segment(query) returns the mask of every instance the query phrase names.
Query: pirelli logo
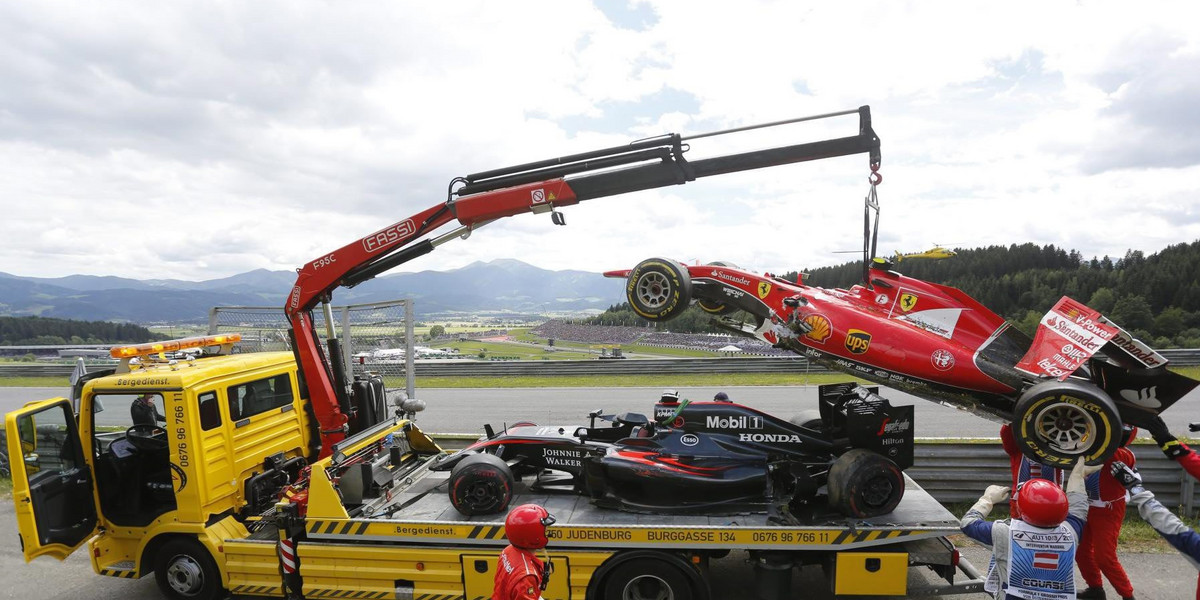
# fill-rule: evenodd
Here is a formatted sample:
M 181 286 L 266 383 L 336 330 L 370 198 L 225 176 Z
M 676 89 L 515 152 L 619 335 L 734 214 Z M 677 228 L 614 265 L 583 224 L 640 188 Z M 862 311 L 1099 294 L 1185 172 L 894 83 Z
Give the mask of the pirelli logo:
M 415 231 L 415 226 L 412 220 L 410 219 L 395 224 L 362 238 L 362 244 L 365 251 L 369 253 L 373 253 L 404 240 L 413 235 Z

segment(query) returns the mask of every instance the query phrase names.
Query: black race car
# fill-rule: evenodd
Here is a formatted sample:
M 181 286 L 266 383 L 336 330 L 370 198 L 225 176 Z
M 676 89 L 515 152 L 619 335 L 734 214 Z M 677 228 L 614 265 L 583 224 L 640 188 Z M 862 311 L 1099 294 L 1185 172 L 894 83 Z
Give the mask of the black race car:
M 850 517 L 870 517 L 892 512 L 905 492 L 902 470 L 912 465 L 914 427 L 913 406 L 893 406 L 873 389 L 852 384 L 821 385 L 819 409 L 785 420 L 733 402 L 678 402 L 666 397 L 654 406 L 654 419 L 633 412 L 609 417 L 593 411 L 588 426 L 543 426 L 520 422 L 498 433 L 489 425 L 478 442 L 437 462 L 433 470 L 451 470 L 448 491 L 453 506 L 464 515 L 490 514 L 506 510 L 517 479 L 531 478 L 530 489 L 541 492 L 561 491 L 588 495 L 597 505 L 635 512 L 666 510 L 712 513 L 758 511 L 785 522 L 834 509 Z

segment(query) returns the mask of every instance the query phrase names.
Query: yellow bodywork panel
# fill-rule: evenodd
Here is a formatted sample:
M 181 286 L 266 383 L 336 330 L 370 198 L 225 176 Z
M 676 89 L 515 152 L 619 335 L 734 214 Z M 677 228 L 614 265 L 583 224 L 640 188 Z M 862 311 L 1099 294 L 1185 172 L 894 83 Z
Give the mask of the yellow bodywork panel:
M 840 595 L 874 595 L 903 596 L 907 594 L 908 554 L 896 552 L 838 552 L 836 558 L 834 580 L 834 593 Z
M 224 560 L 223 571 L 227 578 L 226 587 L 233 595 L 255 595 L 275 597 L 283 597 L 283 592 L 276 551 L 276 542 L 269 540 L 228 540 L 224 543 L 223 554 Z

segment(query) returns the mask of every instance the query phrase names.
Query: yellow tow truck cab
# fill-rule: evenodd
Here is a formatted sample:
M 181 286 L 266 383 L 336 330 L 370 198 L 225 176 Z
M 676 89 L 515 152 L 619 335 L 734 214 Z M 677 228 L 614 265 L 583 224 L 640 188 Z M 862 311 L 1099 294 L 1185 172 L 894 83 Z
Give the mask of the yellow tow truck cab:
M 32 402 L 4 416 L 14 483 L 14 503 L 25 557 L 52 556 L 62 560 L 87 541 L 94 570 L 101 575 L 134 579 L 153 574 L 166 597 L 178 600 L 214 600 L 227 594 L 280 598 L 356 598 L 424 600 L 480 600 L 490 597 L 498 554 L 506 544 L 502 514 L 465 516 L 453 509 L 446 492 L 449 473 L 428 468 L 445 452 L 408 418 L 383 418 L 331 446 L 326 457 L 316 461 L 314 419 L 292 353 L 253 353 L 167 359 L 162 354 L 197 346 L 230 350 L 237 334 L 115 348 L 112 354 L 125 360 L 119 368 L 88 374 L 75 384 L 73 397 Z M 764 514 L 632 513 L 597 507 L 586 496 L 548 493 L 517 480 L 511 505 L 535 501 L 556 516 L 546 553 L 556 568 L 543 595 L 547 600 L 621 599 L 652 597 L 705 600 L 713 597 L 709 561 L 736 551 L 748 554 L 755 577 L 739 584 L 744 597 L 789 598 L 791 570 L 810 563 L 823 566 L 834 594 L 905 597 L 913 567 L 926 567 L 949 585 L 921 591 L 922 595 L 958 594 L 982 589 L 980 577 L 945 538 L 959 529 L 956 518 L 907 477 L 905 498 L 892 514 L 861 520 L 829 519 L 802 525 L 775 523 Z M 383 397 L 382 379 L 369 381 Z

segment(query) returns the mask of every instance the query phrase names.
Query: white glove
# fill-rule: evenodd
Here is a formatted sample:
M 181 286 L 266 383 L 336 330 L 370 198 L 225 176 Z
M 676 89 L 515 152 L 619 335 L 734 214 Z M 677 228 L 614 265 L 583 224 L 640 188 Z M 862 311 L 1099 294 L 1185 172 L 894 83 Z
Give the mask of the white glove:
M 1065 490 L 1067 492 L 1078 492 L 1086 494 L 1085 481 L 1086 477 L 1103 469 L 1103 464 L 1089 466 L 1085 464 L 1085 459 L 1080 457 L 1070 472 Z
M 1010 492 L 1010 488 L 1006 486 L 992 485 L 986 489 L 984 493 L 970 510 L 979 512 L 982 516 L 988 516 L 996 503 L 999 503 L 1007 500 Z

